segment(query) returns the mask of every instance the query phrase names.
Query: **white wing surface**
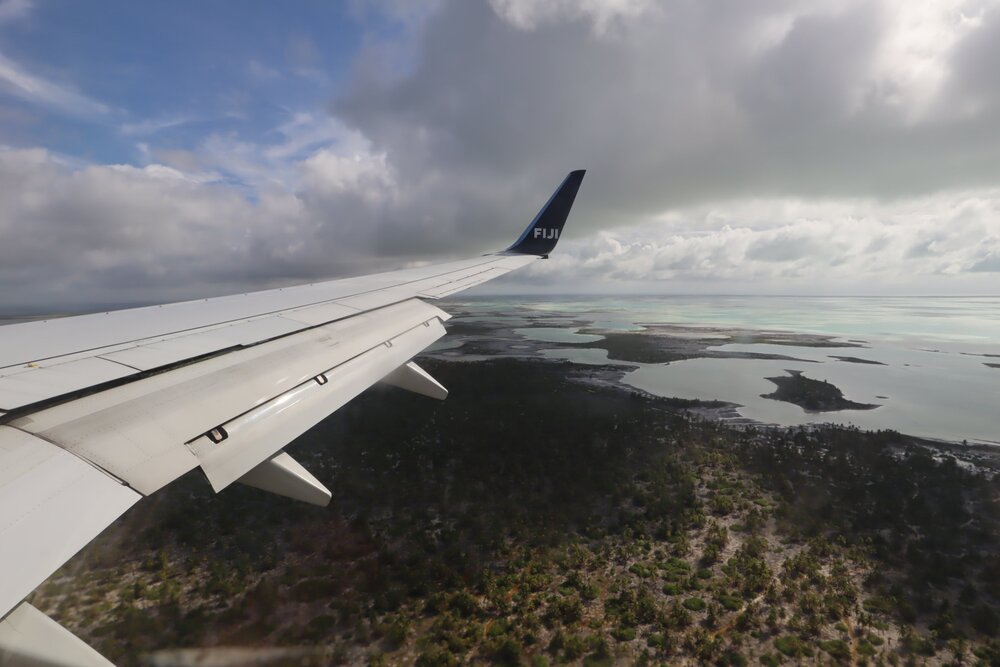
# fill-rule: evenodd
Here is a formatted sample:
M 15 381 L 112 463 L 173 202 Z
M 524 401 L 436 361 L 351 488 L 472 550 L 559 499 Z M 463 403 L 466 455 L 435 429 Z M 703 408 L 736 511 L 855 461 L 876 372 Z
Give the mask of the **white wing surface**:
M 455 262 L 281 289 L 0 327 L 0 619 L 0 664 L 107 664 L 99 655 L 22 600 L 44 580 L 136 502 L 197 467 L 217 492 L 236 481 L 323 506 L 331 493 L 282 449 L 290 442 L 376 382 L 382 381 L 440 399 L 448 392 L 410 360 L 442 335 L 448 315 L 428 302 L 475 286 L 548 256 L 558 239 L 585 172 L 575 171 L 568 176 L 517 241 L 503 252 Z

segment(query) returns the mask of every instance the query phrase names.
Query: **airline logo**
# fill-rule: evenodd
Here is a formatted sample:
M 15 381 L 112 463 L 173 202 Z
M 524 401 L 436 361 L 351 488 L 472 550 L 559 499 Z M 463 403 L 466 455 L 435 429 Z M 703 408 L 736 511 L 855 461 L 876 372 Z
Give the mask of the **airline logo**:
M 535 228 L 533 231 L 533 238 L 537 239 L 554 240 L 558 240 L 560 230 L 554 229 Z

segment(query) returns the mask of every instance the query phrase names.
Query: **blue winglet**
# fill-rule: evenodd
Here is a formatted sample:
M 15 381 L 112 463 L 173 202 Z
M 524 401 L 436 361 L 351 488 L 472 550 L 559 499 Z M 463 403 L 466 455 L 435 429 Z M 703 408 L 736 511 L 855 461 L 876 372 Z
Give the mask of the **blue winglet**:
M 514 244 L 505 251 L 511 253 L 537 255 L 546 255 L 556 246 L 586 170 L 577 170 L 569 173 L 561 184 Z

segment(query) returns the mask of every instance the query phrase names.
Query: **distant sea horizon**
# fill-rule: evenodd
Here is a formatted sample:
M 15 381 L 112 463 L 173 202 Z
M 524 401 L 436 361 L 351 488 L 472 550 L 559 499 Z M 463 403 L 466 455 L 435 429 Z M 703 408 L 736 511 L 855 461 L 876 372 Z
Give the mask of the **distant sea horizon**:
M 555 315 L 572 324 L 554 338 L 551 329 L 535 334 L 529 329 L 517 329 L 527 338 L 573 343 L 573 348 L 554 342 L 546 357 L 588 364 L 617 363 L 634 367 L 624 372 L 623 383 L 659 396 L 737 404 L 740 416 L 759 422 L 788 426 L 821 423 L 851 425 L 870 430 L 893 429 L 909 435 L 948 441 L 1000 444 L 1000 422 L 995 415 L 1000 402 L 1000 297 L 880 297 L 700 295 L 555 297 L 543 296 L 476 296 L 454 299 L 473 313 L 531 313 L 539 319 Z M 705 338 L 721 337 L 714 351 L 794 357 L 794 360 L 753 358 L 695 358 L 659 364 L 611 361 L 593 335 L 602 331 L 641 332 L 644 325 L 678 325 L 705 332 Z M 776 386 L 766 378 L 785 375 L 789 371 L 798 371 L 813 379 L 831 381 L 851 401 L 878 405 L 877 409 L 810 413 L 795 405 L 763 397 Z M 791 339 L 779 345 L 760 343 L 733 333 L 743 330 L 826 336 L 844 346 L 817 348 Z M 869 363 L 849 362 L 844 358 L 861 358 Z
M 829 299 L 1000 299 L 1000 292 L 993 294 L 873 294 L 745 293 L 734 292 L 704 293 L 596 292 L 489 292 L 480 294 L 473 290 L 470 294 L 460 293 L 452 297 L 460 301 L 500 298 L 520 298 L 534 300 L 557 299 L 587 299 L 624 297 L 633 298 L 768 298 L 778 299 L 793 298 Z M 240 292 L 225 292 L 206 296 L 194 296 L 168 300 L 60 302 L 56 301 L 40 303 L 0 303 L 0 318 L 27 316 L 34 318 L 48 316 L 70 316 L 160 305 L 186 301 L 195 301 L 244 293 Z M 250 289 L 247 293 L 270 290 L 275 288 Z M 289 283 L 288 287 L 305 283 Z

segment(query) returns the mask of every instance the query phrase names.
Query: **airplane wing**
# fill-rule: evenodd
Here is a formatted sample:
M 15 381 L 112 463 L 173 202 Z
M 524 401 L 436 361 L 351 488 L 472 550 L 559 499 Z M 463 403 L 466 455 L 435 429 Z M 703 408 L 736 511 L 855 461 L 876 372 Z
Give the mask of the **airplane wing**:
M 585 172 L 572 171 L 516 242 L 504 251 L 449 263 L 246 294 L 18 324 L 0 327 L 0 619 L 0 664 L 109 665 L 106 659 L 23 600 L 44 580 L 135 503 L 193 469 L 200 468 L 216 493 L 236 481 L 315 504 L 327 505 L 331 493 L 283 449 L 287 444 L 379 380 L 442 400 L 448 392 L 410 359 L 442 336 L 448 315 L 429 302 L 475 286 L 544 258 L 555 247 Z

